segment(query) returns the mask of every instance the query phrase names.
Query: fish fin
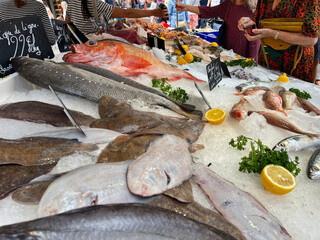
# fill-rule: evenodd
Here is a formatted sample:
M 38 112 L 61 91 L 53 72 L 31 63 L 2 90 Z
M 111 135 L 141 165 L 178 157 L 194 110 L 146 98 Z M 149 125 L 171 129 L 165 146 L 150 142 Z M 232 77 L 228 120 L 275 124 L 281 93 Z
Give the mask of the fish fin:
M 132 70 L 141 69 L 141 68 L 145 68 L 152 65 L 150 62 L 140 57 L 129 55 L 120 54 L 122 55 L 120 57 L 122 61 L 121 66 L 123 66 Z
M 285 112 L 286 111 L 280 108 L 279 108 L 275 110 L 281 112 L 287 117 L 288 117 L 287 113 Z

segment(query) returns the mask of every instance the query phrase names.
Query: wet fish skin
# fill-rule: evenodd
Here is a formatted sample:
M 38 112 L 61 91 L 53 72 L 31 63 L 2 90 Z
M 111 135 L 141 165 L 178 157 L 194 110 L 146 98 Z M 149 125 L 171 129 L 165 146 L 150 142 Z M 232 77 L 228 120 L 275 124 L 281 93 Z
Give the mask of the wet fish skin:
M 251 87 L 247 88 L 243 91 L 239 93 L 235 93 L 234 95 L 240 95 L 244 96 L 253 95 L 257 92 L 260 91 L 266 91 L 270 90 L 269 88 L 262 86 L 254 86 L 256 87 Z
M 282 140 L 274 146 L 272 150 L 281 151 L 279 150 L 290 151 L 300 151 L 309 148 L 315 147 L 319 147 L 320 145 L 320 138 L 310 138 L 309 136 L 305 135 L 295 135 L 290 137 L 289 137 Z
M 234 104 L 229 114 L 230 114 L 230 116 L 238 120 L 242 120 L 247 117 L 247 112 L 249 111 L 245 108 L 247 103 L 247 100 L 243 98 L 241 98 L 241 99 L 238 103 Z
M 316 134 L 305 132 L 296 127 L 296 126 L 287 120 L 278 116 L 275 114 L 269 112 L 263 111 L 250 111 L 249 110 L 248 115 L 250 115 L 255 112 L 263 116 L 264 116 L 267 121 L 268 124 L 281 128 L 286 130 L 300 134 L 306 135 L 310 137 L 314 137 L 318 138 L 320 135 L 318 134 Z
M 146 197 L 162 193 L 167 190 L 177 186 L 191 177 L 191 167 L 192 161 L 190 152 L 188 150 L 188 145 L 186 141 L 174 135 L 165 135 L 153 141 L 146 152 L 131 163 L 128 169 L 127 178 L 128 187 L 133 194 Z
M 55 160 L 61 157 L 70 155 L 77 151 L 86 151 L 90 152 L 98 149 L 98 145 L 80 143 L 74 139 L 53 138 L 43 137 L 27 137 L 25 138 L 17 139 L 13 140 L 1 139 L 0 137 L 0 164 L 18 164 L 26 166 L 36 165 L 40 165 L 49 164 L 57 161 Z
M 109 163 L 104 163 L 94 164 L 78 168 L 62 176 L 56 180 L 47 188 L 40 201 L 38 209 L 38 216 L 42 217 L 60 213 L 79 208 L 93 205 L 106 204 L 147 202 L 151 200 L 147 198 L 142 198 L 134 195 L 129 192 L 127 185 L 126 175 L 128 167 L 131 161 L 125 161 L 127 162 Z
M 292 106 L 296 99 L 296 94 L 292 92 L 288 91 L 283 92 L 281 95 L 280 95 L 283 101 L 284 109 L 287 110 L 292 110 Z
M 307 174 L 308 178 L 313 180 L 318 179 L 320 179 L 320 148 L 318 148 L 312 155 L 309 160 L 307 170 Z
M 139 99 L 150 105 L 157 105 L 171 110 L 186 117 L 191 118 L 198 119 L 202 117 L 198 112 L 188 112 L 173 102 L 162 97 L 125 84 L 120 83 L 93 73 L 77 68 L 70 66 L 67 67 L 60 64 L 27 57 L 19 57 L 11 60 L 11 63 L 14 69 L 28 81 L 36 85 L 46 88 L 50 85 L 54 90 L 68 94 L 88 99 L 88 100 L 96 102 L 103 96 L 114 98 L 121 102 L 125 102 L 129 103 L 134 100 Z
M 168 210 L 143 204 L 116 204 L 114 205 L 108 205 L 92 206 L 48 217 L 6 226 L 0 227 L 0 238 L 9 240 L 28 239 L 66 239 L 70 240 L 87 239 L 93 240 L 104 239 L 112 240 L 127 239 L 140 240 L 157 239 L 179 239 L 192 240 L 196 239 L 207 240 L 231 240 L 235 238 L 226 233 L 202 223 L 195 221 Z
M 40 123 L 44 123 L 59 127 L 73 126 L 71 122 L 66 115 L 63 108 L 59 106 L 36 101 L 26 101 L 20 102 L 12 103 L 0 106 L 0 117 L 26 121 Z M 97 120 L 96 118 L 89 116 L 77 111 L 69 110 L 71 114 L 78 124 L 82 126 L 89 126 L 93 121 Z
M 307 100 L 303 99 L 299 97 L 297 97 L 297 99 L 303 109 L 305 109 L 307 113 L 312 112 L 313 112 L 317 115 L 320 115 L 320 109 L 319 109 Z
M 283 87 L 279 85 L 278 85 L 270 89 L 272 90 L 272 91 L 276 93 L 280 96 L 287 90 Z
M 264 239 L 273 240 L 287 240 L 292 239 L 290 235 L 276 218 L 271 214 L 267 210 L 257 199 L 247 192 L 241 190 L 230 182 L 220 177 L 204 165 L 202 164 L 196 164 L 192 167 L 196 182 L 208 196 L 216 210 L 222 214 L 226 219 L 241 231 L 245 239 L 250 240 Z
M 279 111 L 283 113 L 287 116 L 287 115 L 283 109 L 282 108 L 282 99 L 279 95 L 274 92 L 270 90 L 269 90 L 265 92 L 263 96 L 263 100 L 265 101 L 265 104 L 269 109 Z
M 89 43 L 72 45 L 71 50 L 72 52 L 68 53 L 63 56 L 63 60 L 66 62 L 70 62 L 83 63 L 98 67 L 102 67 L 127 77 L 133 77 L 145 74 L 151 78 L 168 78 L 168 80 L 178 80 L 182 78 L 191 79 L 189 80 L 205 82 L 202 80 L 198 79 L 189 73 L 179 69 L 171 67 L 161 61 L 149 53 L 130 44 L 126 44 L 111 40 L 102 40 L 90 45 Z
M 163 194 L 179 201 L 185 203 L 189 203 L 193 201 L 194 199 L 193 197 L 192 186 L 189 180 L 186 180 L 180 185 L 176 187 L 170 189 L 164 192 Z

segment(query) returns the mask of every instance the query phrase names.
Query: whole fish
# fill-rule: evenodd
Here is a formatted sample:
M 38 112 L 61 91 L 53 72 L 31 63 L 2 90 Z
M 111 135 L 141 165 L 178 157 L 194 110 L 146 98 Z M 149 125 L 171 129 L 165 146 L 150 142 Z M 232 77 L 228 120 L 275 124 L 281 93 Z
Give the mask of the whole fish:
M 162 193 L 171 188 L 178 186 L 186 180 L 190 178 L 191 174 L 191 165 L 192 161 L 190 152 L 188 150 L 188 145 L 186 141 L 174 135 L 165 135 L 153 141 L 146 152 L 131 163 L 128 169 L 127 178 L 128 186 L 131 192 L 137 195 L 146 197 L 147 196 L 151 196 Z
M 14 69 L 27 80 L 32 83 L 47 88 L 49 84 L 54 90 L 65 93 L 85 98 L 89 100 L 97 102 L 102 96 L 108 96 L 116 99 L 121 102 L 125 102 L 130 103 L 135 100 L 139 99 L 150 105 L 158 105 L 176 112 L 189 118 L 201 118 L 198 111 L 190 113 L 173 102 L 158 95 L 124 84 L 115 81 L 101 76 L 75 67 L 69 66 L 67 67 L 63 65 L 51 62 L 25 57 L 11 59 L 11 63 Z
M 163 195 L 158 196 L 147 205 L 152 205 L 170 210 L 180 214 L 188 218 L 201 222 L 210 226 L 218 229 L 231 235 L 237 239 L 244 239 L 240 231 L 233 225 L 217 212 L 216 212 L 204 207 L 200 204 L 194 201 L 187 204 L 182 203 L 167 196 Z
M 62 239 L 75 240 L 84 239 L 97 240 L 101 239 L 116 240 L 122 239 L 139 240 L 181 239 L 190 240 L 198 239 L 205 240 L 230 240 L 235 238 L 228 234 L 220 230 L 211 227 L 205 224 L 195 221 L 169 210 L 143 204 L 118 204 L 114 205 L 104 205 L 87 207 L 48 217 L 6 226 L 0 227 L 0 239 L 14 240 L 23 239 L 44 239 L 51 240 Z
M 41 137 L 28 137 L 14 140 L 0 139 L 0 164 L 18 164 L 26 166 L 36 165 L 40 165 L 49 164 L 64 156 L 70 155 L 77 151 L 94 151 L 99 148 L 95 145 L 91 144 L 87 144 L 81 143 L 74 139 L 53 138 Z
M 299 97 L 297 97 L 297 99 L 303 109 L 305 109 L 307 113 L 312 112 L 313 112 L 317 115 L 320 115 L 320 109 L 319 109 L 307 100 L 303 99 Z
M 109 143 L 111 142 L 119 136 L 122 136 L 122 134 L 111 130 L 98 128 L 88 128 L 82 127 L 83 132 L 87 135 L 85 136 L 77 129 L 73 128 L 54 130 L 51 131 L 34 133 L 30 135 L 26 136 L 27 137 L 44 137 L 57 138 L 76 139 L 80 142 L 90 144 L 94 144 Z
M 309 179 L 320 179 L 320 148 L 313 153 L 309 160 L 307 170 L 307 175 Z
M 296 94 L 292 92 L 288 91 L 286 91 L 284 92 L 280 95 L 283 101 L 283 105 L 285 110 L 292 110 L 292 106 L 296 99 Z
M 283 87 L 279 85 L 278 85 L 270 89 L 272 90 L 272 91 L 276 93 L 280 96 L 287 90 Z
M 279 111 L 283 113 L 287 116 L 287 115 L 283 109 L 282 108 L 282 100 L 280 96 L 274 92 L 270 90 L 268 90 L 264 93 L 263 98 L 264 102 L 265 100 L 265 104 L 269 109 Z
M 246 108 L 246 104 L 249 102 L 246 99 L 242 98 L 241 99 L 238 103 L 234 104 L 229 114 L 230 114 L 230 116 L 238 120 L 242 120 L 247 117 L 247 114 L 248 110 Z
M 71 50 L 72 52 L 68 53 L 63 56 L 63 61 L 68 62 L 83 63 L 98 67 L 104 68 L 127 77 L 135 77 L 144 74 L 151 78 L 149 79 L 157 78 L 159 79 L 164 78 L 168 78 L 169 81 L 178 80 L 184 78 L 196 81 L 203 81 L 184 71 L 170 66 L 166 64 L 148 52 L 132 45 L 116 41 L 105 39 L 107 40 L 95 41 L 89 41 L 84 44 L 80 44 L 72 45 Z
M 280 151 L 282 149 L 288 152 L 289 151 L 300 151 L 308 148 L 319 147 L 320 145 L 320 138 L 315 138 L 317 137 L 311 138 L 306 135 L 296 135 L 284 139 L 282 140 L 274 146 L 272 150 Z
M 47 189 L 41 199 L 38 210 L 38 216 L 42 217 L 69 211 L 69 210 L 93 205 L 119 203 L 123 203 L 146 202 L 151 200 L 149 199 L 136 196 L 130 193 L 127 186 L 126 174 L 130 161 L 114 163 L 102 163 L 85 166 L 72 171 L 62 176 L 53 182 Z
M 266 91 L 270 90 L 269 88 L 262 86 L 257 86 L 253 87 L 250 87 L 241 92 L 233 94 L 236 95 L 240 95 L 244 96 L 253 95 L 258 92 L 261 91 Z
M 143 135 L 166 134 L 166 133 L 175 135 L 185 139 L 191 143 L 197 141 L 204 127 L 204 122 L 201 120 L 181 118 L 166 116 L 151 112 L 146 112 L 133 109 L 131 106 L 125 103 L 121 103 L 115 99 L 104 96 L 99 100 L 99 112 L 101 119 L 96 121 L 91 124 L 91 127 L 98 128 L 105 128 L 125 134 L 130 134 L 136 136 Z
M 254 112 L 264 116 L 268 124 L 281 128 L 286 130 L 300 134 L 302 134 L 306 135 L 310 137 L 319 137 L 319 135 L 302 131 L 293 124 L 287 120 L 278 116 L 275 114 L 269 112 L 263 111 L 249 111 L 248 113 L 249 115 L 253 113 Z
M 264 239 L 273 240 L 277 240 L 281 239 L 286 240 L 292 239 L 290 235 L 276 218 L 271 214 L 267 210 L 257 199 L 247 192 L 241 190 L 230 182 L 220 177 L 204 165 L 202 164 L 195 164 L 193 168 L 196 182 L 208 196 L 216 210 L 231 223 L 240 230 L 245 239 L 250 240 Z
M 0 107 L 0 118 L 7 118 L 32 122 L 49 124 L 55 126 L 60 127 L 73 126 L 71 122 L 65 113 L 63 108 L 59 106 L 35 101 L 26 101 L 22 102 L 19 102 L 7 104 Z M 93 121 L 97 120 L 96 118 L 86 115 L 80 112 L 76 111 L 69 110 L 71 114 L 78 124 L 82 126 L 89 126 Z
M 0 199 L 3 199 L 5 197 L 11 192 L 32 180 L 33 179 L 38 177 L 49 172 L 53 169 L 57 162 L 58 161 L 56 161 L 46 165 L 32 166 L 23 166 L 14 164 L 10 165 L 0 165 Z

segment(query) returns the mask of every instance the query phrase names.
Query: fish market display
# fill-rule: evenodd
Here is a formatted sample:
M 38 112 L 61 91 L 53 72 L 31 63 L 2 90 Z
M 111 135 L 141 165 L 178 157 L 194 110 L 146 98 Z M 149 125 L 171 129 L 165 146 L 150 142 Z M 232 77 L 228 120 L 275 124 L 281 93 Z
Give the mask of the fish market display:
M 26 222 L 0 227 L 0 239 L 52 239 L 66 239 L 71 240 L 88 239 L 92 240 L 105 239 L 115 240 L 122 239 L 138 240 L 161 239 L 179 239 L 192 240 L 196 239 L 207 240 L 222 240 L 235 239 L 231 235 L 202 223 L 190 219 L 168 210 L 152 206 L 137 204 L 116 204 L 118 205 L 96 206 L 92 206 L 75 210 L 57 215 Z
M 319 109 L 307 100 L 303 99 L 299 97 L 297 97 L 297 99 L 303 109 L 305 109 L 307 113 L 312 112 L 313 112 L 317 115 L 320 115 L 320 109 Z
M 51 62 L 25 57 L 11 59 L 11 62 L 14 69 L 27 80 L 32 83 L 42 87 L 48 88 L 48 84 L 55 90 L 61 92 L 85 98 L 89 100 L 97 102 L 102 96 L 106 96 L 114 98 L 121 102 L 129 103 L 137 99 L 139 99 L 150 105 L 159 105 L 189 118 L 199 118 L 199 113 L 191 113 L 187 111 L 171 101 L 158 95 L 124 84 L 118 82 L 84 70 L 75 67 L 63 65 Z
M 319 138 L 313 137 L 315 138 L 310 138 L 309 136 L 305 135 L 296 135 L 284 139 L 275 145 L 273 149 L 271 150 L 275 150 L 279 151 L 282 149 L 288 152 L 289 151 L 300 151 L 308 148 L 319 147 L 320 145 L 320 136 Z
M 174 135 L 165 135 L 153 141 L 146 152 L 131 163 L 128 169 L 127 178 L 128 187 L 132 193 L 142 196 L 150 196 L 162 193 L 169 189 L 179 185 L 191 176 L 191 165 L 192 161 L 190 152 L 188 150 L 188 145 L 186 141 Z
M 130 105 L 124 103 L 120 103 L 115 99 L 104 96 L 99 101 L 99 113 L 102 118 L 91 124 L 91 127 L 98 128 L 104 128 L 113 130 L 121 133 L 138 135 L 155 134 L 173 134 L 187 140 L 191 143 L 195 142 L 199 137 L 204 127 L 204 122 L 200 120 L 185 119 L 166 116 L 151 112 L 145 112 L 132 109 Z
M 40 217 L 52 215 L 70 210 L 87 206 L 103 204 L 146 202 L 151 199 L 141 198 L 130 193 L 127 186 L 126 174 L 130 161 L 125 162 L 113 163 L 102 163 L 85 166 L 72 171 L 62 176 L 53 182 L 47 189 L 41 199 L 38 210 L 38 216 Z
M 90 152 L 98 149 L 97 145 L 87 144 L 81 143 L 74 139 L 53 138 L 41 137 L 27 137 L 29 138 L 24 138 L 13 140 L 0 139 L 0 164 L 18 164 L 26 166 L 36 165 L 40 165 L 49 164 L 54 162 L 61 157 L 70 155 L 77 151 L 86 151 Z
M 73 126 L 71 122 L 65 113 L 63 108 L 59 106 L 35 101 L 27 101 L 23 102 L 19 102 L 7 104 L 0 107 L 0 117 L 33 122 L 40 123 L 50 124 L 54 126 L 61 127 Z M 78 124 L 84 126 L 88 126 L 96 119 L 90 116 L 84 114 L 80 112 L 76 111 L 69 110 L 71 114 Z
M 241 92 L 234 94 L 237 95 L 242 95 L 244 96 L 253 95 L 260 91 L 266 91 L 270 90 L 269 88 L 262 86 L 257 86 L 255 87 L 250 87 Z
M 296 127 L 296 126 L 287 120 L 278 116 L 275 114 L 269 112 L 263 111 L 249 111 L 248 113 L 249 115 L 253 113 L 254 112 L 264 116 L 267 121 L 268 124 L 281 128 L 286 130 L 300 134 L 308 135 L 310 137 L 320 137 L 318 136 L 320 135 L 316 134 L 305 132 Z
M 197 202 L 193 201 L 187 204 L 182 203 L 164 195 L 160 195 L 153 200 L 147 204 L 170 210 L 180 214 L 188 218 L 201 222 L 210 226 L 218 229 L 231 235 L 237 239 L 244 239 L 240 231 L 217 212 L 216 212 L 204 207 Z
M 44 137 L 57 138 L 76 139 L 80 142 L 85 143 L 95 144 L 104 143 L 108 143 L 112 141 L 118 137 L 118 136 L 122 136 L 122 134 L 111 130 L 98 128 L 82 128 L 82 129 L 85 134 L 85 137 L 78 129 L 72 128 L 67 129 L 55 130 L 54 130 L 46 132 L 41 132 L 28 135 L 28 137 Z
M 292 106 L 296 99 L 296 95 L 295 93 L 288 91 L 286 91 L 281 94 L 280 95 L 283 101 L 283 105 L 285 110 L 292 110 Z
M 263 98 L 264 102 L 265 100 L 265 104 L 269 109 L 278 111 L 283 112 L 287 117 L 287 115 L 282 108 L 282 100 L 280 96 L 274 92 L 269 90 L 268 90 L 264 93 Z
M 204 165 L 200 164 L 196 164 L 193 169 L 196 182 L 203 190 L 207 194 L 216 210 L 220 212 L 225 218 L 240 230 L 245 239 L 250 240 L 264 239 L 273 240 L 285 239 L 287 240 L 291 239 L 291 237 L 278 220 L 268 212 L 262 204 L 250 194 L 241 190 L 231 183 L 220 177 Z
M 0 165 L 0 199 L 4 198 L 9 193 L 27 183 L 31 180 L 42 175 L 47 173 L 52 170 L 52 169 L 56 164 L 56 162 L 53 162 L 53 163 L 45 165 L 33 166 L 23 166 L 14 164 L 10 165 Z
M 272 90 L 272 91 L 276 93 L 280 96 L 287 90 L 283 87 L 279 85 L 278 85 L 270 89 Z
M 168 78 L 168 80 L 177 80 L 184 78 L 196 81 L 203 81 L 198 79 L 189 73 L 179 69 L 174 68 L 164 63 L 149 53 L 130 44 L 117 41 L 109 40 L 105 39 L 100 41 L 89 41 L 84 44 L 80 44 L 72 45 L 71 52 L 64 55 L 63 60 L 67 62 L 83 63 L 98 67 L 102 67 L 127 77 L 133 77 L 145 74 L 151 78 Z
M 238 120 L 242 120 L 247 117 L 248 110 L 246 108 L 247 103 L 248 105 L 248 101 L 246 99 L 242 98 L 241 99 L 238 103 L 234 104 L 229 114 L 230 114 L 230 116 Z
M 312 155 L 309 160 L 307 170 L 307 175 L 309 179 L 320 179 L 320 148 L 318 148 Z

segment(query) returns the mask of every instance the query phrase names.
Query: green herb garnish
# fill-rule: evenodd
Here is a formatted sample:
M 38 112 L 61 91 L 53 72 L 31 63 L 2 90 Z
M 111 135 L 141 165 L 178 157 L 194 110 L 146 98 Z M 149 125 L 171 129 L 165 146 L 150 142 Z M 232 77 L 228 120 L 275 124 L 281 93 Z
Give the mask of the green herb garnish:
M 248 67 L 257 66 L 258 64 L 252 59 L 235 59 L 237 60 L 225 61 L 225 62 L 227 66 L 235 66 L 239 65 L 243 68 Z
M 291 88 L 288 90 L 296 94 L 296 96 L 302 98 L 306 100 L 310 98 L 311 100 L 311 96 L 308 92 L 304 91 L 302 93 L 299 89 Z
M 194 55 L 193 56 L 194 58 L 192 62 L 201 62 L 202 60 L 203 59 Z
M 185 90 L 180 88 L 179 86 L 179 88 L 175 90 L 169 83 L 167 83 L 168 78 L 163 78 L 161 79 L 152 79 L 152 87 L 159 88 L 160 88 L 162 92 L 171 98 L 181 102 L 184 103 L 189 99 L 189 98 Z
M 249 139 L 250 143 L 251 150 L 248 156 L 242 157 L 240 163 L 239 171 L 244 172 L 252 173 L 257 173 L 261 174 L 261 172 L 265 166 L 271 164 L 278 165 L 282 166 L 291 172 L 295 177 L 299 174 L 301 170 L 298 166 L 299 162 L 299 158 L 296 156 L 294 161 L 291 161 L 286 151 L 282 149 L 280 151 L 276 151 L 272 150 L 268 147 L 262 144 L 261 140 L 256 141 L 242 135 L 238 136 L 236 141 L 232 138 L 229 144 L 233 147 L 237 148 L 239 150 L 244 150 L 244 145 L 245 147 Z

